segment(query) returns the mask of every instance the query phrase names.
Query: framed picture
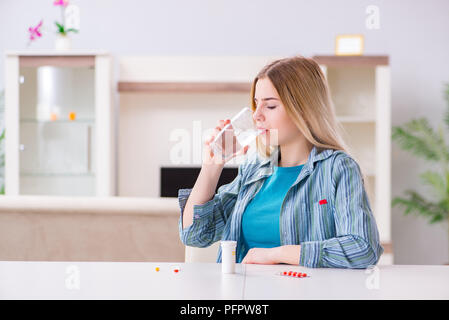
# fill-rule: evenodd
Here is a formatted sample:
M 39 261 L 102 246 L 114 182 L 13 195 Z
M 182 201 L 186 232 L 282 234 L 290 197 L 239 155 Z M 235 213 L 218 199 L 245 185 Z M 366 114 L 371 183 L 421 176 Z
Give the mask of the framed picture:
M 335 54 L 338 56 L 355 56 L 363 54 L 364 44 L 364 36 L 360 34 L 350 34 L 346 35 L 337 35 L 336 37 Z

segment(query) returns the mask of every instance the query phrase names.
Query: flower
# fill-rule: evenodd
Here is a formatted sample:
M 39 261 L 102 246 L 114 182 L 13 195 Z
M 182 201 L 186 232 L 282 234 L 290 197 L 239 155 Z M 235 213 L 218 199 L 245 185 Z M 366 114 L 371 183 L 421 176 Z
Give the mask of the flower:
M 29 40 L 31 41 L 35 40 L 37 37 L 41 37 L 42 35 L 41 31 L 40 30 L 41 25 L 42 27 L 43 21 L 42 19 L 36 27 L 29 27 L 29 33 L 30 31 Z
M 69 0 L 55 0 L 53 4 L 55 5 L 53 6 L 60 6 L 65 7 L 69 4 Z
M 55 25 L 57 26 L 57 34 L 64 36 L 71 32 L 76 33 L 80 32 L 78 30 L 72 27 L 65 22 L 66 17 L 65 16 L 66 11 L 69 4 L 69 0 L 54 0 L 53 3 L 54 6 L 59 6 L 61 9 L 61 22 L 55 21 Z M 30 45 L 32 41 L 36 40 L 38 38 L 43 36 L 40 29 L 43 23 L 42 19 L 37 26 L 28 28 L 29 34 L 29 40 L 28 45 Z M 72 4 L 73 8 L 78 8 L 73 5 Z
M 55 0 L 53 4 L 55 5 L 53 6 L 60 6 L 61 8 L 61 22 L 59 22 L 55 21 L 55 25 L 56 25 L 58 29 L 57 32 L 59 35 L 65 36 L 70 32 L 78 33 L 77 32 L 79 31 L 73 28 L 68 28 L 65 22 L 65 11 L 66 7 L 69 3 L 69 0 Z

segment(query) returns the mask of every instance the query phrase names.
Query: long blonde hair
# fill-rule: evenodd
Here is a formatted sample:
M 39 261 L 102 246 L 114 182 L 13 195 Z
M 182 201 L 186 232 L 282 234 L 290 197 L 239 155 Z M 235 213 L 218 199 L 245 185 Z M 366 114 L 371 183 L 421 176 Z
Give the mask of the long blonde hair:
M 271 81 L 278 93 L 287 113 L 308 142 L 317 147 L 319 152 L 325 149 L 343 150 L 347 152 L 348 148 L 344 142 L 341 135 L 343 128 L 337 121 L 334 107 L 330 95 L 326 79 L 322 71 L 317 62 L 311 59 L 300 56 L 295 56 L 274 61 L 265 66 L 257 75 L 252 83 L 251 92 L 251 108 L 254 113 L 257 107 L 254 100 L 256 84 L 259 79 L 267 78 Z M 263 145 L 259 136 L 257 140 L 257 149 L 260 155 L 267 157 L 271 156 L 276 147 Z

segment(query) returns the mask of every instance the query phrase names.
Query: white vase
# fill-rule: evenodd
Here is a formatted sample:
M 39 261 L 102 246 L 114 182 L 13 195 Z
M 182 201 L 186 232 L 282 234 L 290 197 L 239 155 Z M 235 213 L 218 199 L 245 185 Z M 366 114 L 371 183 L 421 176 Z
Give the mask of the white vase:
M 71 49 L 71 39 L 70 37 L 66 35 L 66 36 L 58 34 L 55 41 L 55 49 L 59 51 L 66 51 Z

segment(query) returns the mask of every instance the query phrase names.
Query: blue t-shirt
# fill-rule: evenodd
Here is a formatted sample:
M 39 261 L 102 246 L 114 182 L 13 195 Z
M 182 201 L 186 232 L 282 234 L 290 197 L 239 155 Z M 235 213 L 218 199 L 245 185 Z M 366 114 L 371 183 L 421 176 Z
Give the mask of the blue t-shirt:
M 266 179 L 263 185 L 257 194 L 249 203 L 245 209 L 242 219 L 242 233 L 246 252 L 252 248 L 271 248 L 280 246 L 280 232 L 279 227 L 281 206 L 288 190 L 295 181 L 299 175 L 303 165 L 291 167 L 281 167 L 275 166 L 272 175 Z

